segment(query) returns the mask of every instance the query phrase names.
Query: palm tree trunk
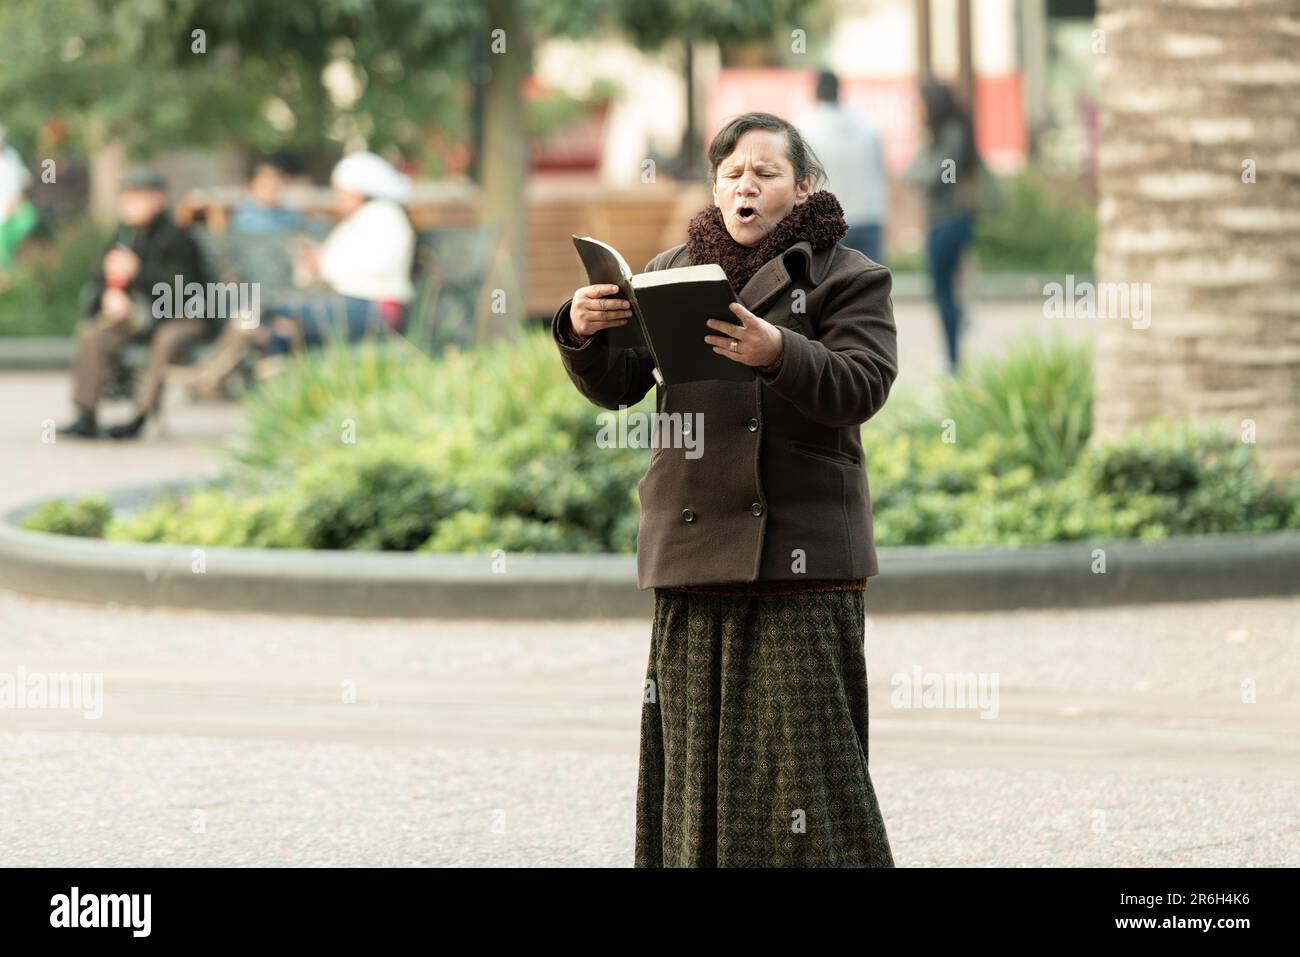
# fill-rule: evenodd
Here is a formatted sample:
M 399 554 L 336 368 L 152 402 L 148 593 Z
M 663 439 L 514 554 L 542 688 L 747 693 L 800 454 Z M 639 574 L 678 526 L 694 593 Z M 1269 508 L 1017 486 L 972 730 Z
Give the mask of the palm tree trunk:
M 1223 421 L 1245 441 L 1256 441 L 1261 458 L 1281 476 L 1300 471 L 1300 147 L 1300 60 L 1300 1 L 1222 5 L 1186 0 L 1100 0 L 1094 48 L 1100 83 L 1101 123 L 1099 237 L 1096 270 L 1100 283 L 1149 283 L 1150 317 L 1099 315 L 1093 436 L 1109 438 L 1158 415 Z

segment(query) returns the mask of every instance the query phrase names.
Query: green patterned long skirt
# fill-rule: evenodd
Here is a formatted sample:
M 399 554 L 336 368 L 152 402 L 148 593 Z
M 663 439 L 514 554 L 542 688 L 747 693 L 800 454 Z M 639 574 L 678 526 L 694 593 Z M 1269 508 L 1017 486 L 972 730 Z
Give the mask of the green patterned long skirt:
M 848 591 L 744 597 L 694 594 L 658 588 L 642 714 L 636 821 L 636 867 L 894 866 L 885 826 L 867 768 L 868 702 L 864 646 L 864 591 Z

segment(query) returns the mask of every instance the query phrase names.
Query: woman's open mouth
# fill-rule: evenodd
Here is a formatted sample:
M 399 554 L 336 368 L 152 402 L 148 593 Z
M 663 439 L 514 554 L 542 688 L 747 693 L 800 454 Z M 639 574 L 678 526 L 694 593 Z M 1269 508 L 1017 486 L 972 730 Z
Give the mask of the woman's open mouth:
M 757 217 L 757 212 L 755 208 L 751 206 L 740 206 L 736 213 L 736 217 L 739 222 L 746 224 L 751 222 Z

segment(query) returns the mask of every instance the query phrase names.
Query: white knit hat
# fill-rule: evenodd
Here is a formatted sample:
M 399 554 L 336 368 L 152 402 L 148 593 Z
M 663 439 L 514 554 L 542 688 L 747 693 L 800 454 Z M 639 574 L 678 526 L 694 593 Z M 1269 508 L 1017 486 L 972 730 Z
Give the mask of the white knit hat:
M 399 203 L 405 203 L 411 195 L 411 180 L 377 154 L 369 152 L 358 152 L 347 155 L 336 164 L 331 176 L 331 185 L 364 195 L 370 198 L 387 199 Z

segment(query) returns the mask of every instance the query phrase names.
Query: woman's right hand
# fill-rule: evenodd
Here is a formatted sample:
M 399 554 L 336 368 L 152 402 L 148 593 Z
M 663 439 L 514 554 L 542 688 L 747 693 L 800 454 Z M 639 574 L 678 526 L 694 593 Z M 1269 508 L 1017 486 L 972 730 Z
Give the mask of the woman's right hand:
M 619 286 L 612 284 L 597 284 L 576 289 L 570 308 L 571 322 L 574 332 L 583 337 L 589 337 L 602 330 L 624 325 L 632 315 L 629 302 L 624 299 L 604 299 L 600 297 L 619 293 Z

